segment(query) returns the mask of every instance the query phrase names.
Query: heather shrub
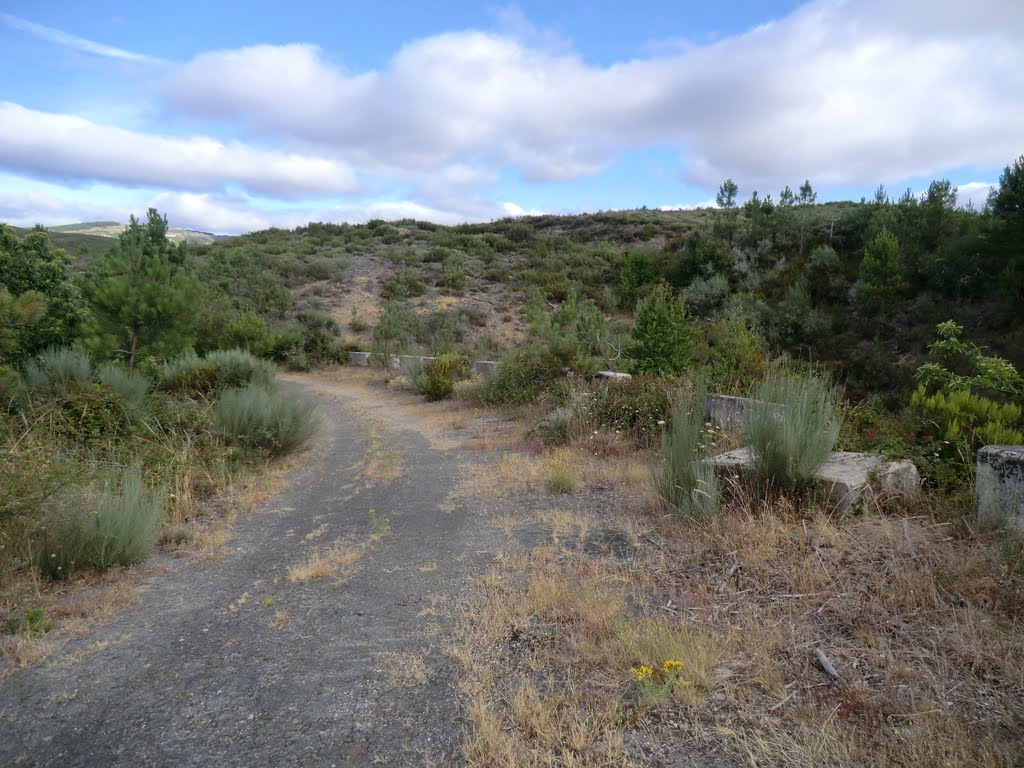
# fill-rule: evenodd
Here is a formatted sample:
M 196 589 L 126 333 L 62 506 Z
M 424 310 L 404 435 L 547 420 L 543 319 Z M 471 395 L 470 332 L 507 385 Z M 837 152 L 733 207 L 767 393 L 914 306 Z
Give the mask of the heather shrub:
M 165 493 L 161 488 L 147 488 L 138 470 L 125 470 L 115 473 L 106 480 L 77 488 L 74 494 L 68 494 L 38 533 L 34 549 L 34 559 L 39 570 L 48 579 L 62 579 L 83 568 L 104 569 L 117 565 L 128 565 L 145 557 L 152 549 L 162 513 Z
M 67 348 L 51 347 L 42 352 L 33 360 L 24 365 L 24 381 L 30 389 L 49 396 L 59 396 L 68 392 L 74 384 L 83 385 L 91 382 L 93 373 L 91 358 L 88 353 Z
M 282 455 L 298 449 L 316 433 L 317 423 L 314 413 L 315 405 L 313 400 L 254 384 L 242 388 L 233 388 L 225 391 L 217 403 L 215 412 L 217 423 L 229 439 L 247 447 L 263 450 L 273 455 Z
M 810 484 L 816 471 L 826 460 L 834 448 L 841 428 L 841 420 L 833 393 L 825 383 L 813 376 L 799 377 L 787 371 L 771 372 L 756 389 L 753 402 L 746 416 L 746 434 L 753 453 L 755 475 L 761 484 L 786 491 L 798 491 Z
M 163 369 L 161 385 L 164 390 L 186 392 L 190 394 L 214 395 L 230 387 L 240 387 L 249 384 L 269 386 L 273 383 L 275 370 L 272 364 L 243 350 L 213 350 L 202 359 L 193 353 L 189 353 L 165 365 Z
M 680 516 L 688 518 L 709 518 L 719 510 L 720 496 L 718 479 L 709 456 L 711 442 L 705 419 L 706 389 L 699 383 L 693 389 L 679 393 L 672 408 L 671 425 L 663 434 L 660 460 L 653 469 L 654 483 L 659 497 Z

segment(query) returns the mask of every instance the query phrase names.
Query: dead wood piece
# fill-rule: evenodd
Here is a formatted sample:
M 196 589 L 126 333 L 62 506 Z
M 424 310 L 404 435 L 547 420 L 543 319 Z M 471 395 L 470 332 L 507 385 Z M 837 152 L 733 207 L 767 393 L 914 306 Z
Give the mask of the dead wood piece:
M 817 660 L 826 673 L 837 683 L 843 683 L 844 681 L 834 665 L 820 647 L 815 650 L 815 655 Z

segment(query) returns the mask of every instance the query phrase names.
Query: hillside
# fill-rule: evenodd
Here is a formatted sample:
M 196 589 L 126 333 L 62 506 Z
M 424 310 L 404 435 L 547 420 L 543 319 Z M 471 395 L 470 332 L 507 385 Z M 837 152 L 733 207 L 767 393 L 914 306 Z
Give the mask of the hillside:
M 1011 288 L 997 277 L 1008 259 L 998 253 L 972 257 L 982 243 L 991 248 L 988 217 L 952 208 L 938 224 L 930 223 L 928 206 L 915 203 L 833 203 L 790 208 L 676 211 L 643 210 L 571 216 L 542 216 L 451 227 L 407 220 L 353 225 L 314 224 L 291 231 L 269 230 L 198 248 L 195 253 L 204 278 L 218 283 L 244 305 L 276 321 L 308 311 L 327 312 L 339 325 L 344 343 L 369 349 L 376 320 L 389 301 L 411 309 L 417 320 L 412 347 L 429 352 L 465 348 L 480 356 L 498 356 L 522 343 L 527 332 L 526 300 L 534 290 L 553 308 L 575 292 L 594 303 L 620 338 L 629 331 L 635 305 L 660 280 L 679 290 L 696 322 L 707 323 L 722 317 L 741 317 L 769 354 L 816 362 L 833 371 L 855 399 L 874 393 L 895 397 L 912 386 L 912 374 L 924 359 L 937 324 L 951 318 L 967 328 L 967 337 L 1020 366 L 1024 363 L 1024 326 Z M 862 262 L 882 227 L 899 232 L 901 257 L 907 259 L 892 292 L 860 296 Z M 237 279 L 245 271 L 250 282 L 283 282 L 290 289 L 287 309 Z M 958 259 L 970 265 L 970 272 L 956 273 Z

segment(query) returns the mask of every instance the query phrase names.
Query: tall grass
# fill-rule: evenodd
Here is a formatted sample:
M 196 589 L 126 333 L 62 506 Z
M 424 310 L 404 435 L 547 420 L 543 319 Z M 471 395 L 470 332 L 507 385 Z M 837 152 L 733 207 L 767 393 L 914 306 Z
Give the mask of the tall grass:
M 762 485 L 789 492 L 798 491 L 812 483 L 816 471 L 827 459 L 835 446 L 841 426 L 841 420 L 835 399 L 830 387 L 814 376 L 800 377 L 786 371 L 778 371 L 769 374 L 756 389 L 754 400 L 746 415 L 746 434 L 753 453 L 755 476 Z
M 24 365 L 24 379 L 28 387 L 46 395 L 59 396 L 65 395 L 74 384 L 87 384 L 91 382 L 93 373 L 92 362 L 88 353 L 68 348 L 51 347 L 42 352 L 33 360 Z
M 228 438 L 246 446 L 263 450 L 274 455 L 282 455 L 298 449 L 316 433 L 317 421 L 314 414 L 315 402 L 309 399 L 255 385 L 242 388 L 233 388 L 224 392 L 216 406 L 216 419 Z
M 35 562 L 41 573 L 49 579 L 65 578 L 76 571 L 88 568 L 105 569 L 115 565 L 128 565 L 149 555 L 155 541 L 165 498 L 165 490 L 147 488 L 138 470 L 121 470 L 106 479 L 76 490 L 73 498 L 68 497 L 40 531 L 34 549 Z
M 717 513 L 720 505 L 720 495 L 718 479 L 709 456 L 709 440 L 705 421 L 706 387 L 698 382 L 688 391 L 681 392 L 673 405 L 671 427 L 663 436 L 660 462 L 654 468 L 655 487 L 660 497 L 680 515 L 689 518 L 708 518 Z

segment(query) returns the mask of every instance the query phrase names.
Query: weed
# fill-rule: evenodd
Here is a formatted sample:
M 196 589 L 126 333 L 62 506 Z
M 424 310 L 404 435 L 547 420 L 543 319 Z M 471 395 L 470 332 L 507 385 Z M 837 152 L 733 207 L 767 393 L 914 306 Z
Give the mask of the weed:
M 576 478 L 570 471 L 563 469 L 553 469 L 547 476 L 545 480 L 545 488 L 548 493 L 555 494 L 568 494 L 573 492 L 576 488 L 577 482 Z
M 380 537 L 386 535 L 390 530 L 390 519 L 387 517 L 378 513 L 376 509 L 372 508 L 367 511 L 374 537 Z

